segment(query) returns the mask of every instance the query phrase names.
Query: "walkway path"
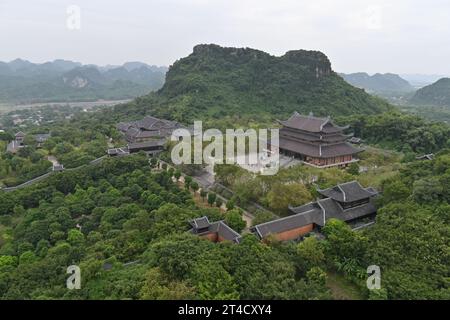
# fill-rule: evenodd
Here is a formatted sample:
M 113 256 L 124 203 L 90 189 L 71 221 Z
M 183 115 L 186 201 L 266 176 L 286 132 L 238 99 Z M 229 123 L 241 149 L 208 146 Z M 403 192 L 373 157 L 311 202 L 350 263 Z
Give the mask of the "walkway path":
M 49 155 L 47 158 L 48 161 L 52 162 L 53 166 L 57 166 L 60 165 L 60 164 L 56 157 L 52 155 Z
M 202 188 L 207 191 L 210 191 L 212 186 L 216 183 L 215 182 L 211 180 L 211 175 L 214 178 L 210 173 L 205 173 L 199 176 L 192 176 L 193 181 L 196 181 L 199 185 Z M 244 233 L 249 231 L 249 229 L 252 225 L 252 221 L 254 220 L 255 216 L 251 213 L 244 209 L 244 208 L 236 206 L 236 208 L 241 209 L 243 213 L 243 219 L 245 220 L 247 225 L 245 229 L 244 228 Z M 225 205 L 230 200 L 215 192 L 216 196 L 216 197 L 220 198 Z M 166 164 L 168 169 L 169 168 L 171 167 L 175 169 L 172 165 L 162 160 L 158 160 L 163 164 Z M 186 176 L 183 172 L 182 175 L 184 177 Z
M 19 185 L 11 187 L 4 188 L 0 188 L 0 191 L 11 192 L 34 184 L 45 179 L 55 173 L 57 172 L 55 171 L 49 171 L 49 172 L 25 182 Z M 96 159 L 92 161 L 88 164 L 87 165 L 93 165 L 101 162 L 107 156 L 103 156 L 101 157 Z M 58 164 L 59 164 L 58 160 L 54 157 L 49 155 L 48 159 L 53 165 Z M 86 165 L 82 165 L 80 166 L 75 168 L 65 169 L 70 171 L 79 169 L 80 168 L 86 166 Z M 51 170 L 54 168 L 52 167 L 47 170 Z

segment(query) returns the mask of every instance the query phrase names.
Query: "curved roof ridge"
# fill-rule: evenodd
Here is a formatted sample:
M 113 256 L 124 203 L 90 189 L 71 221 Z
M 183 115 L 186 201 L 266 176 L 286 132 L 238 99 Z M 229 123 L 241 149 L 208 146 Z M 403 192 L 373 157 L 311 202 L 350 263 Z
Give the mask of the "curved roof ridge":
M 345 202 L 347 197 L 346 198 L 346 194 L 344 190 L 341 186 L 341 184 L 338 184 L 337 186 L 338 188 L 341 192 L 342 193 L 344 202 Z
M 320 131 L 322 131 L 324 126 L 331 121 L 331 119 L 329 115 L 325 120 L 320 126 Z

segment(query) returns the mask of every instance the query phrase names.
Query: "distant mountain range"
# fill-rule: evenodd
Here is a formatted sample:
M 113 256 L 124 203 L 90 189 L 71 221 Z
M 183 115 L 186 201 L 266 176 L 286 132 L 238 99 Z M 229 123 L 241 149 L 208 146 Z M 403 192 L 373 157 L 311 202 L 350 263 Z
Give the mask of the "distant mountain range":
M 330 62 L 326 55 L 318 51 L 297 50 L 287 52 L 284 56 L 276 57 L 262 51 L 249 48 L 232 48 L 209 44 L 195 46 L 192 54 L 175 62 L 169 69 L 164 86 L 156 92 L 139 98 L 128 104 L 126 108 L 117 108 L 117 112 L 122 112 L 129 116 L 151 114 L 174 120 L 190 122 L 194 119 L 214 119 L 235 124 L 240 119 L 278 119 L 288 116 L 295 110 L 307 114 L 311 112 L 319 116 L 330 116 L 361 114 L 373 114 L 389 109 L 390 105 L 382 100 L 348 84 L 332 70 Z
M 369 93 L 383 94 L 390 93 L 406 93 L 411 92 L 415 90 L 413 86 L 407 81 L 396 74 L 389 73 L 383 74 L 377 73 L 371 76 L 369 74 L 362 72 L 358 73 L 347 74 L 339 73 L 347 82 L 356 87 L 365 89 Z
M 447 77 L 448 76 L 443 75 L 433 74 L 401 74 L 400 76 L 404 79 L 408 81 L 411 85 L 417 89 L 421 88 L 423 87 L 434 83 L 440 79 Z
M 450 78 L 443 78 L 430 85 L 424 87 L 418 90 L 417 91 L 410 101 L 412 104 L 419 105 L 444 106 L 450 107 Z
M 142 95 L 162 87 L 167 69 L 166 67 L 151 66 L 140 62 L 128 62 L 120 66 L 109 66 L 83 65 L 77 62 L 61 60 L 37 64 L 19 58 L 8 63 L 0 62 L 0 102 L 23 103 L 65 101 L 83 101 L 132 98 Z

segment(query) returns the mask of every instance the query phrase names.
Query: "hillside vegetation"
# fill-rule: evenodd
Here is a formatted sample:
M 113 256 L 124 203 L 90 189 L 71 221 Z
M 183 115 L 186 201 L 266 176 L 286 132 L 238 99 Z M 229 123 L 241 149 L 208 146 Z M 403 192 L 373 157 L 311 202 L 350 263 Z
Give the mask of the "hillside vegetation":
M 391 93 L 410 92 L 414 91 L 414 89 L 409 82 L 400 77 L 399 75 L 390 73 L 383 74 L 377 73 L 371 76 L 369 74 L 362 72 L 358 73 L 346 74 L 340 74 L 346 81 L 356 87 L 365 89 L 369 92 L 378 93 Z
M 374 114 L 390 109 L 389 105 L 384 101 L 366 94 L 364 90 L 353 87 L 346 82 L 332 70 L 330 61 L 322 52 L 299 50 L 288 52 L 279 58 L 255 49 L 243 48 L 224 48 L 217 45 L 197 45 L 192 54 L 175 62 L 169 69 L 164 86 L 159 91 L 137 99 L 125 107 L 120 107 L 121 113 L 130 115 L 151 113 L 180 121 L 190 122 L 194 119 L 220 119 L 231 124 L 245 120 L 275 119 L 285 117 L 296 111 L 324 116 L 331 115 Z
M 450 78 L 443 78 L 430 85 L 423 88 L 419 89 L 416 93 L 412 98 L 410 102 L 417 105 L 427 105 L 442 106 L 446 106 L 450 108 Z

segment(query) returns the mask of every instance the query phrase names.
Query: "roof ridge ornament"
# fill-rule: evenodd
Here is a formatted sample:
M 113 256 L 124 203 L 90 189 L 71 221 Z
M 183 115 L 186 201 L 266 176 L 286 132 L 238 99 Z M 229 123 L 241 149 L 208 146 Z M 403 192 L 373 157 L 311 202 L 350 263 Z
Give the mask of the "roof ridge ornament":
M 289 120 L 296 117 L 300 117 L 301 116 L 299 112 L 295 111 L 294 111 L 290 118 L 289 119 Z

